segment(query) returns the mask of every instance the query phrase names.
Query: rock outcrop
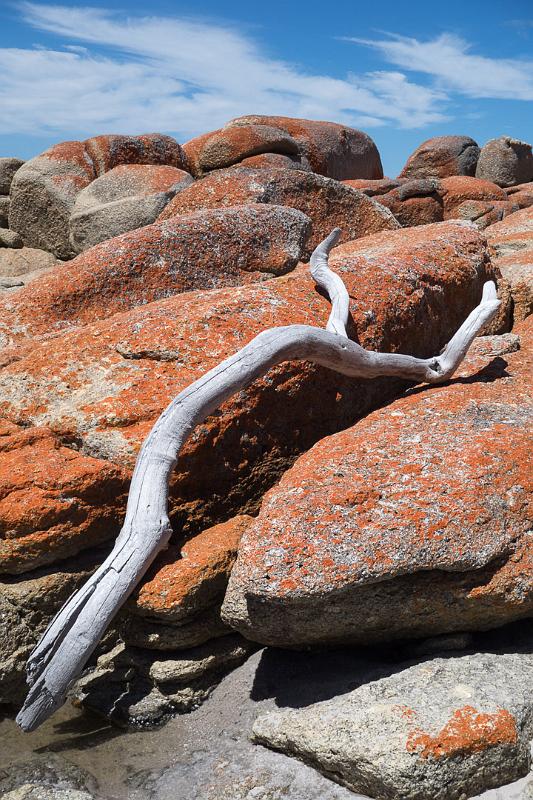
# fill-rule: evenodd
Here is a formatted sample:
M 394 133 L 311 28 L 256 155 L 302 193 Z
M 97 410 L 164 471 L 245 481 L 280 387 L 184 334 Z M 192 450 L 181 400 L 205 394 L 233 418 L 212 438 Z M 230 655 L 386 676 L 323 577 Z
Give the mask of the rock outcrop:
M 353 790 L 380 800 L 458 800 L 525 776 L 530 766 L 529 742 L 533 735 L 533 700 L 530 689 L 533 660 L 531 653 L 507 653 L 483 653 L 453 658 L 439 658 L 408 668 L 389 677 L 365 684 L 346 694 L 299 710 L 289 709 L 260 716 L 254 724 L 253 733 L 255 741 L 295 756 L 314 766 L 327 776 Z
M 253 155 L 250 151 L 251 146 L 255 146 L 255 153 L 271 153 L 295 156 L 315 173 L 339 180 L 354 178 L 380 179 L 383 175 L 379 153 L 372 139 L 366 134 L 358 130 L 334 123 L 276 116 L 252 115 L 231 120 L 222 130 L 192 140 L 183 146 L 191 171 L 196 175 L 201 175 L 205 169 L 212 169 L 208 156 L 210 149 L 215 148 L 219 154 L 216 163 L 219 167 L 226 166 Z M 263 131 L 268 128 L 268 135 Z
M 512 299 L 512 316 L 515 323 L 520 322 L 533 313 L 533 210 L 530 206 L 507 217 L 502 221 L 489 226 L 485 231 L 491 250 L 493 262 L 498 266 L 509 285 Z
M 467 136 L 438 136 L 429 139 L 422 143 L 412 154 L 407 161 L 399 176 L 400 179 L 428 178 L 444 178 L 455 175 L 475 175 L 476 166 L 480 152 L 480 148 L 474 140 Z
M 179 295 L 145 305 L 40 343 L 33 341 L 8 358 L 11 362 L 0 371 L 0 412 L 9 419 L 51 427 L 65 442 L 74 442 L 83 454 L 131 468 L 142 441 L 165 406 L 181 390 L 267 327 L 296 323 L 325 326 L 330 306 L 317 292 L 305 266 L 287 275 L 260 284 Z M 226 404 L 200 427 L 183 450 L 172 485 L 173 519 L 200 529 L 256 507 L 258 498 L 297 455 L 323 436 L 348 425 L 406 384 L 392 378 L 369 381 L 347 378 L 308 364 L 284 363 Z M 337 247 L 330 262 L 344 278 L 352 300 L 353 334 L 366 348 L 428 356 L 438 352 L 479 300 L 483 283 L 494 275 L 482 238 L 473 227 L 443 223 L 409 230 L 388 231 Z M 109 525 L 109 538 L 116 531 Z
M 63 142 L 54 146 L 38 156 L 26 162 L 16 172 L 10 188 L 9 227 L 22 235 L 26 245 L 46 250 L 63 259 L 68 259 L 75 254 L 69 239 L 69 221 L 78 193 L 85 188 L 97 177 L 121 164 L 164 164 L 182 169 L 184 165 L 183 155 L 180 147 L 173 138 L 156 134 L 148 134 L 140 136 L 105 135 L 86 140 Z
M 151 224 L 155 221 L 165 206 L 179 190 L 193 182 L 189 173 L 172 166 L 163 166 L 132 164 L 123 164 L 112 169 L 97 178 L 78 194 L 69 220 L 70 240 L 74 250 L 81 252 L 105 240 L 110 239 L 125 232 Z
M 307 251 L 311 227 L 309 218 L 295 209 L 271 205 L 253 205 L 209 209 L 170 218 L 103 242 L 45 275 L 28 290 L 12 295 L 3 303 L 1 329 L 15 331 L 14 341 L 87 323 L 167 297 L 194 290 L 230 286 L 264 280 L 291 271 Z
M 481 150 L 475 173 L 478 178 L 490 181 L 502 187 L 508 187 L 533 181 L 533 158 L 531 144 L 506 136 L 502 136 L 486 143 Z
M 264 498 L 260 513 L 243 537 L 223 607 L 223 619 L 247 636 L 268 645 L 289 646 L 346 642 L 365 644 L 453 631 L 484 629 L 533 614 L 533 542 L 531 538 L 531 477 L 527 467 L 533 412 L 530 390 L 532 359 L 529 328 L 524 328 L 519 351 L 517 337 L 479 339 L 451 384 L 413 392 L 360 421 L 357 425 L 318 443 L 293 466 Z
M 312 234 L 308 243 L 309 253 L 335 226 L 342 227 L 344 241 L 352 240 L 383 230 L 394 230 L 400 225 L 389 211 L 362 193 L 340 182 L 319 175 L 292 169 L 252 169 L 241 167 L 217 171 L 196 182 L 181 192 L 166 206 L 159 219 L 163 220 L 201 209 L 214 208 L 244 204 L 275 204 L 294 208 L 306 214 L 312 220 Z

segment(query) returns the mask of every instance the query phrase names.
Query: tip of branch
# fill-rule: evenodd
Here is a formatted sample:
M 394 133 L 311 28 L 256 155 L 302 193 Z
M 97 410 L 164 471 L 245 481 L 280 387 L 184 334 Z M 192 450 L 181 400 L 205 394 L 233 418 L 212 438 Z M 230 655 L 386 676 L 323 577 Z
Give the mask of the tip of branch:
M 497 300 L 497 290 L 496 285 L 494 281 L 486 281 L 483 287 L 482 296 L 482 302 L 486 302 L 490 301 Z
M 310 259 L 310 268 L 312 275 L 314 270 L 327 263 L 327 258 L 331 250 L 335 245 L 340 237 L 342 231 L 338 227 L 333 229 L 331 233 L 322 241 L 319 244 L 314 250 Z

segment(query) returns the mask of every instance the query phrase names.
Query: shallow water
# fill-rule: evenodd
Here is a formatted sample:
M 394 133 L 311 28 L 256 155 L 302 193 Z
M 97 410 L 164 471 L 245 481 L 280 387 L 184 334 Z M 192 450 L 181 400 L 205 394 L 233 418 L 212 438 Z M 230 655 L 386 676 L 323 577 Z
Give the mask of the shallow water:
M 88 774 L 80 779 L 79 788 L 85 788 L 101 800 L 257 800 L 357 800 L 359 796 L 331 782 L 312 769 L 293 759 L 252 744 L 249 739 L 252 722 L 259 713 L 285 703 L 287 687 L 292 699 L 305 704 L 308 692 L 329 692 L 328 687 L 302 654 L 276 656 L 272 659 L 263 651 L 253 655 L 247 662 L 225 678 L 203 706 L 186 715 L 176 717 L 159 729 L 146 731 L 124 731 L 112 726 L 94 714 L 66 705 L 34 733 L 22 733 L 11 717 L 0 721 L 0 791 L 12 788 L 13 782 L 29 782 L 26 772 L 28 761 L 36 764 L 34 777 L 40 776 L 40 764 L 49 764 L 60 774 L 71 765 Z M 482 794 L 483 800 L 533 800 L 533 774 L 513 784 Z M 352 656 L 339 657 L 338 668 L 346 675 L 362 664 Z

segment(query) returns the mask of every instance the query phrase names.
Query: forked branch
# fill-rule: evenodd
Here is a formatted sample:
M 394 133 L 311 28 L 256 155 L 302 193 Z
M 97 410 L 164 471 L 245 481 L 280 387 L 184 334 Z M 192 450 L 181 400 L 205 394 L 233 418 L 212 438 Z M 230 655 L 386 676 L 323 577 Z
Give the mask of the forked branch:
M 27 665 L 27 678 L 31 688 L 17 720 L 23 730 L 32 731 L 63 704 L 68 691 L 79 676 L 108 626 L 160 551 L 166 547 L 171 533 L 167 512 L 169 479 L 181 449 L 195 427 L 226 400 L 264 374 L 273 366 L 287 360 L 307 360 L 351 377 L 395 376 L 419 382 L 437 383 L 447 380 L 459 366 L 475 336 L 496 313 L 499 306 L 494 282 L 486 282 L 480 304 L 474 309 L 440 355 L 429 359 L 367 351 L 346 337 L 346 327 L 349 311 L 349 297 L 342 280 L 328 267 L 328 255 L 341 232 L 337 228 L 315 250 L 311 259 L 311 272 L 316 282 L 327 291 L 333 305 L 326 331 L 309 326 L 294 325 L 266 330 L 180 393 L 161 414 L 140 451 L 132 478 L 124 524 L 110 555 L 84 586 L 69 599 L 53 620 L 30 656 Z

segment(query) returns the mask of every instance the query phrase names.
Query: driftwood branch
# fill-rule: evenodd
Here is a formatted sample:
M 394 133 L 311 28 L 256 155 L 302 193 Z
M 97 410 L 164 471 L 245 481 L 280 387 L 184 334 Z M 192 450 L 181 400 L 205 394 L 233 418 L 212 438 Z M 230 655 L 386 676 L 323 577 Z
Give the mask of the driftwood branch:
M 179 394 L 161 414 L 140 451 L 132 478 L 124 524 L 110 555 L 84 586 L 69 599 L 53 620 L 30 656 L 27 665 L 27 678 L 31 688 L 17 721 L 24 730 L 32 731 L 63 704 L 68 691 L 79 676 L 113 618 L 139 582 L 160 551 L 166 547 L 172 532 L 167 514 L 169 479 L 181 449 L 195 427 L 226 400 L 264 374 L 273 366 L 287 360 L 307 360 L 352 377 L 395 376 L 419 382 L 437 383 L 449 379 L 460 363 L 477 333 L 495 314 L 499 306 L 494 282 L 485 283 L 482 299 L 439 356 L 424 360 L 406 355 L 369 352 L 347 338 L 345 328 L 349 311 L 349 297 L 343 282 L 328 266 L 328 254 L 340 235 L 338 228 L 316 248 L 311 259 L 311 272 L 316 282 L 327 291 L 333 305 L 326 331 L 309 326 L 294 325 L 266 330 L 235 354 L 225 360 Z

